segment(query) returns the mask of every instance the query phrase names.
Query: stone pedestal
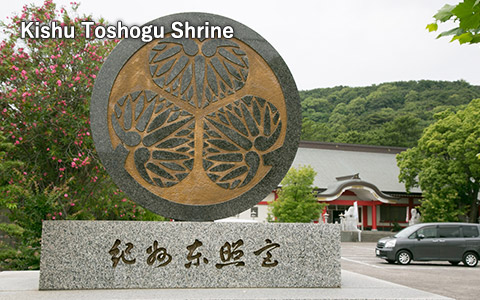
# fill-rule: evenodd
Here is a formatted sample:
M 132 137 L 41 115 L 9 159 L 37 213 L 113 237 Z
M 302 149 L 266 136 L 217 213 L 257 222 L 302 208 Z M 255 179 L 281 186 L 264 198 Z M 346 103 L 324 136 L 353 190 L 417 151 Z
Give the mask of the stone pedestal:
M 45 221 L 43 226 L 40 283 L 40 290 L 64 289 L 163 288 L 238 288 L 299 287 L 305 288 L 320 287 L 341 287 L 340 252 L 340 229 L 338 225 L 328 224 L 270 224 L 194 222 L 63 221 Z

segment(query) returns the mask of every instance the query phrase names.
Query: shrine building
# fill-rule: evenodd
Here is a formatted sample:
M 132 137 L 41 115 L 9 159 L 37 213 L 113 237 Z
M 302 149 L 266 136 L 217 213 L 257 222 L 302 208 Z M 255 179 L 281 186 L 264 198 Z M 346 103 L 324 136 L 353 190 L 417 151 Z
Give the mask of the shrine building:
M 316 189 L 318 201 L 329 204 L 319 218 L 319 222 L 335 223 L 340 221 L 341 215 L 357 201 L 359 219 L 358 228 L 364 230 L 390 230 L 396 223 L 403 227 L 407 227 L 411 209 L 420 205 L 421 193 L 420 189 L 416 188 L 407 193 L 404 184 L 398 181 L 399 169 L 396 162 L 396 155 L 407 148 L 319 142 L 301 141 L 293 164 L 295 168 L 305 165 L 311 165 L 317 173 L 314 183 Z M 277 191 L 273 191 L 269 196 L 252 208 L 228 219 L 229 221 L 266 222 L 268 214 L 268 203 L 277 199 Z

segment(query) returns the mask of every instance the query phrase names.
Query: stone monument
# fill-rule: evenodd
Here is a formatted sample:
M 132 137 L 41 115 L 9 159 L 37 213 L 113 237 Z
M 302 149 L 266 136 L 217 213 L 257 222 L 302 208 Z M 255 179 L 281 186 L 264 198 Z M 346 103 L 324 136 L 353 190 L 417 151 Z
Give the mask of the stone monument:
M 182 220 L 213 220 L 237 214 L 253 206 L 275 189 L 288 170 L 295 156 L 301 125 L 300 105 L 296 85 L 286 65 L 272 46 L 250 29 L 232 20 L 217 16 L 196 13 L 172 15 L 155 20 L 150 24 L 164 26 L 177 22 L 197 27 L 207 23 L 224 28 L 229 25 L 234 30 L 234 39 L 195 39 L 173 38 L 170 34 L 172 29 L 167 28 L 165 38 L 147 43 L 137 40 L 123 40 L 109 56 L 97 78 L 91 102 L 91 126 L 96 149 L 109 173 L 120 188 L 144 207 L 170 218 Z
M 135 201 L 152 211 L 172 219 L 186 221 L 209 221 L 234 215 L 252 207 L 276 188 L 290 167 L 297 150 L 301 125 L 300 103 L 296 85 L 285 63 L 273 47 L 254 31 L 235 21 L 220 16 L 202 13 L 183 13 L 160 18 L 144 25 L 164 28 L 164 36 L 147 43 L 135 38 L 122 40 L 107 59 L 97 77 L 91 101 L 91 129 L 97 151 L 105 167 L 117 185 Z M 340 232 L 338 226 L 329 224 L 238 224 L 203 222 L 54 222 L 44 222 L 40 279 L 40 289 L 143 288 L 199 287 L 340 287 Z M 229 37 L 211 37 L 223 33 L 232 33 Z

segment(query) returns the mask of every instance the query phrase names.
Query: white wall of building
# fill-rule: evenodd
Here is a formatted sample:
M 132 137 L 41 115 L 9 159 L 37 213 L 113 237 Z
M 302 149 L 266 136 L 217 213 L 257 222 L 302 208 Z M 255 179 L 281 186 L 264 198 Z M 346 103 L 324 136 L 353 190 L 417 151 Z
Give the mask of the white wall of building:
M 231 221 L 234 222 L 242 221 L 249 222 L 257 222 L 266 223 L 267 221 L 269 211 L 267 203 L 272 202 L 275 198 L 275 194 L 272 192 L 264 199 L 258 204 L 254 206 L 254 207 L 234 216 L 220 220 L 220 221 L 225 222 Z M 252 209 L 258 211 L 258 216 L 254 217 L 252 213 Z

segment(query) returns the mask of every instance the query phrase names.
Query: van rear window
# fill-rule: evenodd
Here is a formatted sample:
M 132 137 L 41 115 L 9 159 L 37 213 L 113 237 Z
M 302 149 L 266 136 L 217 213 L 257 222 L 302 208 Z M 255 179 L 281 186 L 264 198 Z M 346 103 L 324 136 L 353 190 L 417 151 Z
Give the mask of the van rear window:
M 478 237 L 479 235 L 478 227 L 476 226 L 462 226 L 463 232 L 463 236 L 466 237 Z
M 453 238 L 460 237 L 460 227 L 458 226 L 440 226 L 439 231 L 439 237 L 442 238 Z

